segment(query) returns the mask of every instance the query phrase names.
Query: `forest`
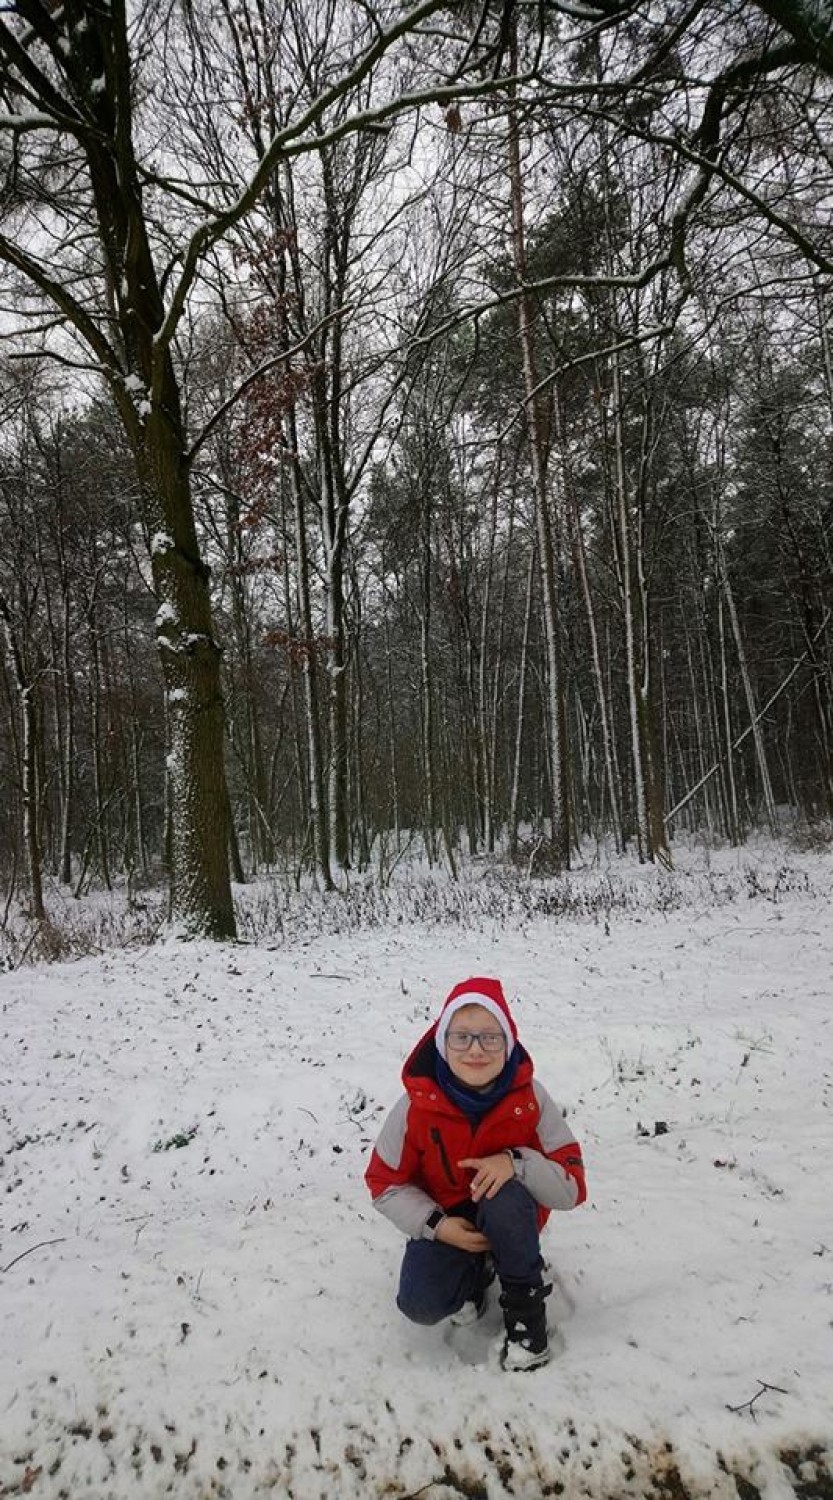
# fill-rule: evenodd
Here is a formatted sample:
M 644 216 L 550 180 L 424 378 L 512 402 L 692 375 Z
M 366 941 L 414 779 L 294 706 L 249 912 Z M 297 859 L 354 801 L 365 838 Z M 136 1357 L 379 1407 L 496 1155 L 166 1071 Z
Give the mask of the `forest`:
M 833 805 L 833 319 L 833 4 L 713 0 L 503 0 L 380 0 L 19 0 L 0 14 L 0 639 L 0 921 L 21 901 L 35 922 L 47 922 L 49 884 L 73 893 L 169 884 L 171 916 L 186 933 L 233 935 L 232 885 L 279 866 L 326 891 L 372 866 L 382 880 L 412 847 L 454 875 L 461 856 L 502 854 L 536 875 L 567 870 L 588 842 L 670 867 L 676 835 L 693 830 L 734 846 L 758 829 L 829 840 Z

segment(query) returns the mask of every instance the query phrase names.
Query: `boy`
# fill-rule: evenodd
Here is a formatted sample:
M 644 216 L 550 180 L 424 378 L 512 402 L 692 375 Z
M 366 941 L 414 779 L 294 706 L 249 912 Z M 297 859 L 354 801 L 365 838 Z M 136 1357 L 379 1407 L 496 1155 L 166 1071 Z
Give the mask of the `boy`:
M 375 1206 L 409 1237 L 402 1265 L 397 1304 L 407 1318 L 429 1325 L 449 1316 L 466 1323 L 483 1313 L 486 1287 L 496 1273 L 500 1281 L 506 1333 L 500 1362 L 505 1370 L 530 1370 L 549 1360 L 545 1299 L 552 1287 L 543 1283 L 539 1234 L 552 1209 L 569 1210 L 584 1201 L 586 1193 L 581 1152 L 556 1104 L 533 1076 L 532 1060 L 520 1043 L 499 980 L 477 976 L 457 985 L 449 994 L 439 1017 L 409 1055 L 402 1076 L 406 1093 L 387 1116 L 365 1175 Z

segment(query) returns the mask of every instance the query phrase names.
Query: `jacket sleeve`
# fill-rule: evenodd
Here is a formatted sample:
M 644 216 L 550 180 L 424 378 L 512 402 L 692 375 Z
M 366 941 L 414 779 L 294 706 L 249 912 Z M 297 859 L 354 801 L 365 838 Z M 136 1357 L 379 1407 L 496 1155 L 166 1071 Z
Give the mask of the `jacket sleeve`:
M 419 1156 L 408 1133 L 409 1100 L 404 1094 L 388 1115 L 375 1145 L 365 1177 L 375 1207 L 403 1233 L 414 1240 L 423 1237 L 428 1217 L 438 1206 L 427 1193 L 412 1181 L 418 1172 Z
M 586 1198 L 586 1186 L 581 1149 L 572 1134 L 561 1111 L 543 1086 L 536 1081 L 533 1085 L 540 1111 L 538 1135 L 542 1150 L 529 1147 L 521 1148 L 521 1161 L 518 1176 L 533 1197 L 545 1208 L 555 1210 L 569 1210 L 581 1204 Z

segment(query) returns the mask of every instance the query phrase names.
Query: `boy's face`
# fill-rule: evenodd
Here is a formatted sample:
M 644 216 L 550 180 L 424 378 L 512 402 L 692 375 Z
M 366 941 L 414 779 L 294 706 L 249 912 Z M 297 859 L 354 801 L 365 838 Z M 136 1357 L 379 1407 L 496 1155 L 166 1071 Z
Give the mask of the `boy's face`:
M 477 1089 L 486 1087 L 498 1077 L 506 1063 L 506 1043 L 501 1027 L 490 1011 L 477 1004 L 463 1006 L 453 1014 L 446 1036 L 446 1055 L 449 1067 L 456 1078 L 469 1087 Z M 500 1047 L 495 1051 L 486 1051 L 479 1041 L 473 1041 L 465 1051 L 456 1051 L 453 1045 L 455 1033 L 482 1033 L 500 1038 Z

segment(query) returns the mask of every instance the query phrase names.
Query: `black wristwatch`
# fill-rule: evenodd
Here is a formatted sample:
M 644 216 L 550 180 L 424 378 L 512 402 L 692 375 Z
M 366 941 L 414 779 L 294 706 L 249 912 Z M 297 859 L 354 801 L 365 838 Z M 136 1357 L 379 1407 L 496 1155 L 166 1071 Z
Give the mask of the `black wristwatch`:
M 442 1209 L 436 1208 L 430 1213 L 426 1221 L 423 1232 L 423 1236 L 431 1240 L 435 1238 L 436 1231 L 439 1225 L 446 1216 Z
M 522 1178 L 524 1169 L 524 1158 L 520 1149 L 516 1148 L 505 1148 L 507 1152 L 512 1160 L 516 1177 Z

